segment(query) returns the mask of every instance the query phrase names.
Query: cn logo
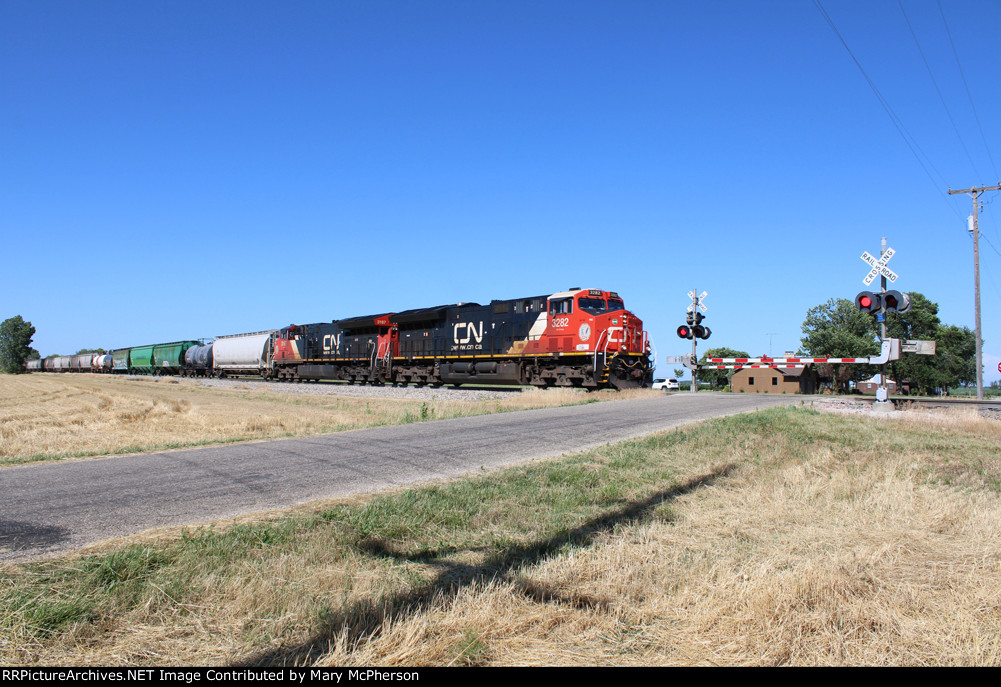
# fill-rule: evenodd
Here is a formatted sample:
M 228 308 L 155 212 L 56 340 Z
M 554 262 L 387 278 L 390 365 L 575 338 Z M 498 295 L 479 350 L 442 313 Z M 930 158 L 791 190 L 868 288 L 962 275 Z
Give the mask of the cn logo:
M 339 347 L 340 334 L 334 335 L 328 335 L 323 335 L 322 344 L 324 353 L 327 354 L 338 351 Z
M 482 342 L 484 328 L 482 320 L 479 322 L 479 331 L 473 323 L 455 323 L 453 330 L 453 340 L 455 344 L 469 344 L 474 338 L 476 343 Z M 460 332 L 462 332 L 462 336 L 460 338 Z

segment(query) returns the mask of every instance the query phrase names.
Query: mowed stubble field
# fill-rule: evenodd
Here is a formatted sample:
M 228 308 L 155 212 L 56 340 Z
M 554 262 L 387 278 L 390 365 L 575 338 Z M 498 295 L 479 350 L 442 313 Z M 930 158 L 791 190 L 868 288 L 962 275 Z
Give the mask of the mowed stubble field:
M 370 397 L 309 394 L 309 386 L 234 380 L 221 388 L 206 388 L 199 380 L 171 377 L 124 377 L 105 375 L 51 373 L 30 375 L 0 375 L 0 466 L 44 460 L 147 452 L 184 447 L 322 434 L 377 426 L 650 395 L 658 393 L 646 389 L 623 393 L 552 389 L 492 394 L 455 392 L 449 388 L 438 390 L 410 388 L 415 398 L 385 398 L 373 390 Z M 480 395 L 496 396 L 487 400 L 475 400 Z M 472 400 L 446 400 L 467 395 Z M 321 390 L 332 385 L 322 384 L 313 388 Z M 344 390 L 358 393 L 360 386 Z
M 883 419 L 816 412 L 807 408 L 778 408 L 717 420 L 477 477 L 207 527 L 137 537 L 80 554 L 0 568 L 0 662 L 7 664 L 135 665 L 245 664 L 388 665 L 997 665 L 1001 660 L 1001 423 L 969 411 L 907 411 Z M 136 382 L 131 388 L 156 390 L 174 385 Z M 78 389 L 77 405 L 88 405 L 94 392 Z

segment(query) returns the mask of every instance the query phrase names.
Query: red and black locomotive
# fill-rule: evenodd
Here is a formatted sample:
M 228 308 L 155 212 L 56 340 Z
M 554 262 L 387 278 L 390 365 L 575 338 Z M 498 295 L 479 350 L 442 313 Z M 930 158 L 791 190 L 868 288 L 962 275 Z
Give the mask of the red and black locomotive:
M 274 334 L 271 377 L 288 381 L 336 379 L 375 384 L 504 384 L 618 389 L 649 386 L 652 375 L 649 341 L 641 320 L 625 309 L 622 299 L 612 291 L 573 289 L 562 293 L 509 300 L 493 300 L 488 306 L 471 303 L 448 305 L 287 327 Z

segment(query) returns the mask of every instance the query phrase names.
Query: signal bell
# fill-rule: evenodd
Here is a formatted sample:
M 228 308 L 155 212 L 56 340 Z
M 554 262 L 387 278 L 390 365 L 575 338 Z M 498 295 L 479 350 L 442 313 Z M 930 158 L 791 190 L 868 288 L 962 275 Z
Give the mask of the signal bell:
M 705 316 L 698 312 L 688 312 L 686 316 L 686 321 L 688 325 L 699 325 Z

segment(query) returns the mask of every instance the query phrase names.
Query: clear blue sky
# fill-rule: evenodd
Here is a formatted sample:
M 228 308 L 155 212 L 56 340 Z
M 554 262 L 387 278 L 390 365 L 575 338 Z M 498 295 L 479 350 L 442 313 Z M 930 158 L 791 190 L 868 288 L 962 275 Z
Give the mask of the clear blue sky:
M 889 264 L 900 276 L 896 288 L 921 292 L 939 304 L 944 323 L 974 326 L 973 249 L 965 224 L 972 200 L 945 190 L 997 184 L 1001 162 L 1001 4 L 998 0 L 948 1 L 916 0 L 821 1 L 824 8 L 892 113 L 891 117 L 814 2 L 521 1 L 81 2 L 2 0 L 0 12 L 0 223 L 5 255 L 0 281 L 0 320 L 19 314 L 36 325 L 35 347 L 44 355 L 220 335 L 436 304 L 546 294 L 576 286 L 616 290 L 646 323 L 662 357 L 687 351 L 676 335 L 692 288 L 708 291 L 710 345 L 778 355 L 798 346 L 806 310 L 833 297 L 854 298 L 867 271 L 861 252 L 877 253 L 883 235 L 898 253 Z M 1001 377 L 1001 191 L 983 195 L 982 292 L 986 381 Z

